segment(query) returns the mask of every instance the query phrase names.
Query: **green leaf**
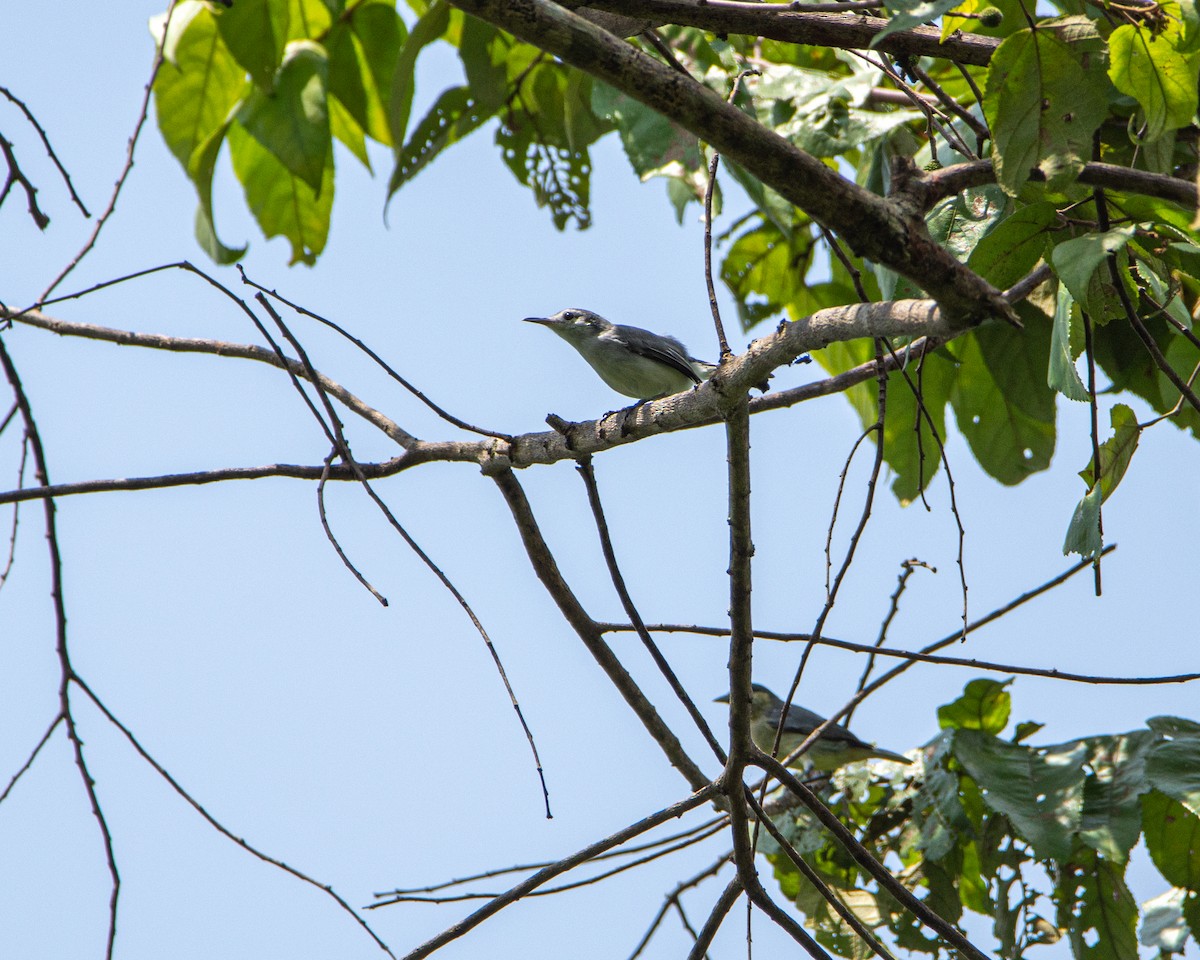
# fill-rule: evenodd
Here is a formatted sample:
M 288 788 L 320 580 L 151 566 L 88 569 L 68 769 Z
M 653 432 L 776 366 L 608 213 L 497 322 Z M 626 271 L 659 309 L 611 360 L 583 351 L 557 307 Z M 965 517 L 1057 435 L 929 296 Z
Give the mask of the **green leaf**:
M 1076 301 L 1098 322 L 1122 314 L 1117 303 L 1106 263 L 1108 256 L 1124 249 L 1133 233 L 1133 226 L 1127 226 L 1100 233 L 1092 233 L 1060 243 L 1054 248 L 1050 259 L 1056 273 L 1065 284 Z
M 1194 891 L 1200 888 L 1200 818 L 1181 802 L 1154 789 L 1142 796 L 1143 830 L 1146 847 L 1155 865 L 1168 883 Z
M 289 171 L 318 193 L 322 187 L 322 179 L 331 155 L 331 138 L 327 102 L 328 61 L 324 48 L 310 41 L 297 40 L 289 43 L 283 64 L 277 74 L 273 93 L 266 94 L 255 88 L 237 113 L 238 122 Z
M 392 92 L 393 73 L 407 33 L 393 6 L 379 0 L 369 0 L 354 7 L 348 19 L 339 19 L 331 31 L 327 41 L 329 52 L 329 91 L 338 99 L 368 136 L 388 146 L 393 145 L 387 105 Z
M 271 89 L 275 73 L 281 62 L 289 28 L 289 11 L 287 5 L 276 0 L 238 0 L 232 6 L 221 8 L 216 15 L 218 30 L 226 46 L 238 62 L 258 85 L 267 91 Z
M 1056 292 L 1055 311 L 1053 320 L 1047 380 L 1049 386 L 1069 399 L 1082 402 L 1088 401 L 1090 396 L 1080 377 L 1071 353 L 1070 338 L 1072 307 L 1075 301 L 1066 285 L 1059 282 Z
M 234 262 L 245 253 L 246 247 L 231 248 L 221 242 L 216 233 L 212 202 L 212 182 L 215 166 L 233 109 L 247 88 L 244 72 L 220 39 L 214 15 L 205 4 L 181 4 L 171 22 L 171 34 L 167 36 L 172 58 L 162 65 L 155 80 L 154 93 L 158 126 L 168 147 L 184 168 L 200 196 L 195 225 L 196 240 L 215 262 L 223 264 Z
M 1050 190 L 1060 190 L 1074 181 L 1090 152 L 1092 135 L 1109 112 L 1105 86 L 1096 81 L 1104 76 L 1094 63 L 1048 30 L 1024 29 L 1004 39 L 991 57 L 983 111 L 993 134 L 993 157 L 998 182 L 1006 192 L 1015 197 L 1035 167 L 1043 172 Z
M 1137 447 L 1140 436 L 1140 428 L 1136 416 L 1131 408 L 1123 404 L 1115 404 L 1110 412 L 1110 421 L 1115 434 L 1100 446 L 1100 479 L 1102 491 L 1101 502 L 1105 502 L 1119 484 Z M 1091 487 L 1095 481 L 1095 459 L 1078 475 Z
M 1086 745 L 1078 742 L 1052 747 L 1034 748 L 1006 742 L 977 729 L 958 729 L 954 737 L 954 755 L 982 789 L 986 806 L 1008 818 L 1016 832 L 1032 845 L 1040 858 L 1063 860 L 1071 856 L 1074 845 L 1073 836 L 1080 826 L 1085 780 L 1082 762 L 1087 753 Z
M 1054 396 L 1044 383 L 1043 366 L 1049 345 L 1050 324 L 1044 321 L 1027 324 L 1023 332 L 998 324 L 981 327 L 955 344 L 959 367 L 951 399 L 960 432 L 965 436 L 975 457 L 989 475 L 1010 486 L 1049 466 L 1056 443 Z
M 410 140 L 396 156 L 396 165 L 392 178 L 393 187 L 398 188 L 410 180 L 443 151 L 483 125 L 493 114 L 481 109 L 474 99 L 471 89 L 464 87 L 453 87 L 443 92 L 425 117 L 415 127 Z
M 969 267 L 999 289 L 1007 289 L 1032 270 L 1045 253 L 1049 229 L 1057 220 L 1057 210 L 1052 203 L 1038 202 L 1022 207 L 999 223 L 978 242 L 967 261 Z
M 1094 487 L 1081 499 L 1074 512 L 1065 539 L 1063 549 L 1064 556 L 1075 552 L 1085 559 L 1094 559 L 1104 549 L 1099 526 L 1100 506 L 1100 487 Z
M 1163 135 L 1165 131 L 1189 125 L 1197 109 L 1197 59 L 1195 54 L 1185 53 L 1180 49 L 1182 34 L 1178 20 L 1157 35 L 1148 24 L 1124 24 L 1116 28 L 1109 38 L 1110 60 L 1109 75 L 1116 89 L 1136 99 L 1145 114 L 1146 125 L 1142 135 L 1144 139 L 1153 140 Z
M 168 148 L 186 170 L 193 153 L 217 131 L 224 127 L 232 109 L 241 98 L 247 86 L 243 69 L 226 48 L 217 31 L 216 18 L 205 4 L 183 5 L 190 14 L 179 27 L 172 18 L 172 32 L 168 38 L 172 55 L 159 71 L 153 86 L 158 126 Z
M 951 703 L 938 708 L 938 721 L 941 728 L 976 730 L 993 735 L 999 734 L 1007 725 L 1011 710 L 1011 696 L 1006 689 L 1012 682 L 1011 678 L 1004 682 L 981 678 L 969 682 L 965 687 L 963 695 Z
M 1150 783 L 1163 794 L 1183 804 L 1194 814 L 1200 816 L 1200 736 L 1180 736 L 1175 739 L 1158 741 L 1151 749 L 1146 762 L 1146 775 Z
M 1058 926 L 1068 929 L 1073 956 L 1079 960 L 1137 960 L 1136 922 L 1138 917 L 1137 906 L 1124 880 L 1124 866 L 1112 863 L 1093 851 L 1080 849 L 1063 868 L 1053 895 L 1058 908 Z
M 1093 772 L 1086 780 L 1079 838 L 1083 843 L 1102 854 L 1110 862 L 1123 865 L 1140 834 L 1142 826 L 1142 812 L 1139 798 L 1150 786 L 1146 778 L 1146 758 L 1157 737 L 1149 730 L 1139 730 L 1122 735 L 1091 737 L 1083 741 L 1091 752 L 1089 764 Z
M 802 220 L 791 232 L 790 240 L 771 222 L 761 223 L 741 234 L 730 247 L 721 265 L 721 279 L 734 295 L 743 330 L 783 312 L 799 293 L 812 259 L 816 243 L 808 229 L 801 229 Z
M 230 120 L 214 131 L 207 140 L 194 151 L 187 167 L 188 175 L 196 186 L 200 201 L 196 212 L 194 228 L 196 239 L 211 259 L 218 264 L 226 265 L 238 261 L 245 253 L 249 245 L 244 245 L 240 248 L 230 248 L 220 241 L 216 232 L 212 202 L 212 180 L 216 162 L 227 132 Z
M 437 39 L 444 33 L 449 25 L 449 7 L 445 0 L 435 0 L 418 20 L 404 41 L 394 67 L 388 104 L 388 125 L 391 143 L 396 147 L 405 143 L 415 84 L 415 67 L 417 56 L 423 48 Z M 388 197 L 394 194 L 396 188 L 389 183 Z
M 604 83 L 595 82 L 592 87 L 592 108 L 597 115 L 608 119 L 616 125 L 622 144 L 633 169 L 643 181 L 655 176 L 689 177 L 699 185 L 702 193 L 706 171 L 696 138 L 658 113 Z
M 324 248 L 327 238 L 334 191 L 332 154 L 327 154 L 320 191 L 316 191 L 285 168 L 274 154 L 261 146 L 255 138 L 235 123 L 230 127 L 228 136 L 234 170 L 243 187 L 247 202 L 265 236 L 269 237 L 281 235 L 287 238 L 291 246 L 290 264 L 301 262 L 312 265 Z
M 1157 733 L 1173 738 L 1200 735 L 1200 723 L 1188 719 L 1170 716 L 1156 716 L 1149 718 L 1146 722 L 1147 727 Z
M 357 159 L 370 171 L 372 167 L 366 145 L 364 132 L 358 123 L 337 98 L 331 97 L 327 101 L 329 108 L 330 126 L 332 137 L 346 146 Z

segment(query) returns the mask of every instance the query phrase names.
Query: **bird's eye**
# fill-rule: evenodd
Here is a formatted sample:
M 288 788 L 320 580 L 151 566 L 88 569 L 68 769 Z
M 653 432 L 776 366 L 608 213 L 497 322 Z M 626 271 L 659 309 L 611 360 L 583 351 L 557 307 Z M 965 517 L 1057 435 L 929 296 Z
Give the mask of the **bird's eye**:
M 575 319 L 579 316 L 575 311 L 567 310 L 562 313 L 563 319 L 570 321 Z

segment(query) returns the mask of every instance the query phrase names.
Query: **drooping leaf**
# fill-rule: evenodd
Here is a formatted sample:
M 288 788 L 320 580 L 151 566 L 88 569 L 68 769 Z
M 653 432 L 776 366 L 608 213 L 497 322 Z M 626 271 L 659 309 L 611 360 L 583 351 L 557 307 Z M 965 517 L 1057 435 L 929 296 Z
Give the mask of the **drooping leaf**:
M 1072 309 L 1075 301 L 1066 285 L 1060 282 L 1057 286 L 1047 377 L 1048 386 L 1072 400 L 1086 402 L 1089 398 L 1089 394 L 1080 377 L 1071 352 L 1071 331 Z
M 1110 255 L 1123 250 L 1133 233 L 1133 227 L 1122 227 L 1103 232 L 1091 233 L 1060 243 L 1054 247 L 1050 259 L 1056 273 L 1067 286 L 1075 300 L 1098 322 L 1114 316 L 1122 315 L 1121 307 L 1115 296 L 1106 261 Z
M 264 234 L 268 237 L 280 235 L 286 237 L 291 247 L 291 264 L 301 262 L 312 265 L 324 248 L 327 239 L 334 191 L 332 153 L 327 154 L 320 191 L 315 191 L 303 180 L 288 171 L 273 153 L 264 147 L 238 124 L 230 125 L 228 137 L 234 170 L 243 187 L 248 205 Z
M 1105 502 L 1119 484 L 1137 447 L 1141 430 L 1134 412 L 1124 404 L 1115 404 L 1110 412 L 1110 420 L 1114 435 L 1100 445 L 1100 480 L 1102 491 L 1101 502 Z M 1095 481 L 1095 464 L 1093 460 L 1079 475 L 1090 487 Z
M 1104 549 L 1099 525 L 1100 509 L 1100 488 L 1097 486 L 1090 489 L 1077 505 L 1073 513 L 1064 542 L 1063 549 L 1064 556 L 1075 552 L 1085 559 L 1094 559 Z
M 388 109 L 395 67 L 407 33 L 393 6 L 380 0 L 370 0 L 358 4 L 334 25 L 327 41 L 329 52 L 329 91 L 337 98 L 368 136 L 386 145 L 393 145 Z

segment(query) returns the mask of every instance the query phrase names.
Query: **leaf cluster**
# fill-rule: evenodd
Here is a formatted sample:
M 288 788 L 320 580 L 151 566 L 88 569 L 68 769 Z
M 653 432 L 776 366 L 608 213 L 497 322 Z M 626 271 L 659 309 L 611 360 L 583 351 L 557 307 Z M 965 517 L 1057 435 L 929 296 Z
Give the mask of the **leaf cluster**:
M 1139 907 L 1124 880 L 1131 850 L 1141 838 L 1169 890 L 1142 906 L 1141 942 L 1168 954 L 1182 951 L 1191 931 L 1200 930 L 1200 851 L 1194 842 L 1200 822 L 1200 724 L 1172 717 L 1153 717 L 1144 729 L 1039 747 L 1025 742 L 1042 728 L 1033 722 L 1017 723 L 1006 738 L 1012 708 L 1008 682 L 980 679 L 968 683 L 961 697 L 937 710 L 942 732 L 922 749 L 916 775 L 893 763 L 891 781 L 871 780 L 862 764 L 842 769 L 827 788 L 827 802 L 881 862 L 893 864 L 901 881 L 942 916 L 957 923 L 966 909 L 991 918 L 999 956 L 1012 960 L 1027 956 L 1034 947 L 1066 941 L 1075 957 L 1100 960 L 1137 957 Z M 790 810 L 773 818 L 785 837 L 861 921 L 907 950 L 941 957 L 946 946 L 922 932 L 920 925 L 867 875 L 806 811 Z M 857 959 L 871 954 L 778 845 L 765 835 L 761 841 L 782 891 L 799 906 L 818 940 L 832 953 Z

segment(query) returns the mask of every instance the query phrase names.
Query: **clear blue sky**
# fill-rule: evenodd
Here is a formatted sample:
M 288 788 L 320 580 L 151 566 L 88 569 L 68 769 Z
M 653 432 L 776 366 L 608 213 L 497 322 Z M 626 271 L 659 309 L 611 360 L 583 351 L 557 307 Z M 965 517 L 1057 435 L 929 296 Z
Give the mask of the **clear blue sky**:
M 233 832 L 365 905 L 374 892 L 565 854 L 687 793 L 533 578 L 498 492 L 469 465 L 431 465 L 381 483 L 379 492 L 474 605 L 496 642 L 540 747 L 556 818 L 546 822 L 527 746 L 484 648 L 455 604 L 354 488 L 331 492 L 331 519 L 353 560 L 392 602 L 384 611 L 347 574 L 321 534 L 312 486 L 284 480 L 71 498 L 59 506 L 71 648 L 77 669 L 151 752 Z M 573 305 L 681 337 L 699 357 L 715 357 L 695 210 L 677 227 L 660 183 L 638 184 L 612 137 L 594 152 L 593 229 L 560 235 L 503 166 L 486 129 L 446 155 L 399 193 L 382 221 L 388 157 L 378 152 L 375 180 L 341 151 L 330 245 L 316 269 L 286 268 L 286 245 L 259 237 L 222 162 L 216 217 L 225 242 L 252 244 L 245 266 L 256 280 L 350 327 L 433 397 L 461 417 L 512 432 L 541 430 L 546 412 L 587 419 L 622 404 L 561 341 L 518 320 Z M 258 364 L 130 349 L 21 329 L 5 334 L 34 404 L 56 482 L 324 458 L 325 440 L 283 376 Z M 324 896 L 239 851 L 186 808 L 76 692 L 75 705 L 123 874 L 118 955 L 125 959 L 383 957 Z M 1121 547 L 1105 566 L 1105 597 L 1094 599 L 1088 575 L 982 633 L 956 654 L 1097 673 L 1148 674 L 1192 670 L 1194 573 L 1183 564 L 1200 532 L 1190 495 L 1196 445 L 1166 424 L 1147 433 L 1126 482 L 1105 509 L 1106 534 Z M 46 2 L 7 9 L 4 82 L 35 111 L 92 210 L 102 209 L 121 164 L 153 53 L 145 23 L 157 4 L 86 5 Z M 711 429 L 654 439 L 598 457 L 596 465 L 624 572 L 645 619 L 720 624 L 725 612 L 724 435 Z M 109 890 L 100 840 L 61 732 L 0 810 L 0 956 L 49 959 L 102 956 Z M 839 397 L 754 419 L 755 622 L 763 628 L 809 630 L 824 592 L 823 543 L 839 472 L 859 427 Z M 965 525 L 972 615 L 980 615 L 1067 567 L 1060 548 L 1088 457 L 1085 409 L 1063 402 L 1053 468 L 1012 490 L 986 479 L 957 435 L 949 444 Z M 882 496 L 829 635 L 873 641 L 902 560 L 916 555 L 939 569 L 914 576 L 891 642 L 911 649 L 953 631 L 960 612 L 955 530 L 940 477 L 928 513 Z M 628 955 L 673 882 L 698 870 L 723 849 L 713 844 L 603 885 L 514 907 L 442 956 L 611 958 Z M 0 600 L 0 786 L 19 767 L 57 709 L 57 671 L 40 509 L 23 509 L 16 569 Z M 193 191 L 150 123 L 116 217 L 65 290 L 185 257 L 207 267 L 192 238 Z M 10 196 L 0 227 L 1 298 L 12 305 L 31 301 L 89 233 L 15 110 L 0 103 L 0 131 L 14 142 L 54 224 L 39 235 Z M 71 320 L 180 335 L 255 341 L 244 317 L 202 283 L 180 272 L 125 285 L 50 311 Z M 1042 743 L 1135 728 L 1155 713 L 1198 716 L 1193 688 L 1094 689 L 1022 678 L 1013 686 L 1014 718 L 1046 722 Z M 567 578 L 596 617 L 619 619 L 574 468 L 565 463 L 520 475 Z M 857 712 L 856 732 L 901 751 L 936 733 L 935 707 L 953 698 L 976 671 L 917 668 Z M 455 435 L 339 341 L 297 324 L 317 366 L 422 438 Z M 726 656 L 721 642 L 675 635 L 661 645 L 715 726 L 721 728 Z M 399 955 L 464 914 L 462 906 L 405 905 L 375 912 L 369 920 Z M 851 695 L 861 664 L 850 655 L 817 653 L 799 699 L 826 713 Z M 687 725 L 633 639 L 613 643 L 678 730 Z M 785 688 L 799 651 L 764 643 L 756 649 L 756 679 Z M 454 78 L 451 61 L 431 56 L 417 98 L 426 104 Z M 351 422 L 351 441 L 362 460 L 395 454 L 384 439 Z M 649 957 L 679 957 L 687 939 L 671 919 Z M 715 956 L 741 955 L 742 913 L 722 933 Z M 840 543 L 861 503 L 864 462 L 852 476 Z M 760 919 L 754 946 L 765 956 L 784 944 Z M 3 436 L 1 469 L 16 477 L 16 435 Z M 780 372 L 779 387 L 819 376 L 816 364 Z M 697 924 L 720 887 L 709 885 L 688 904 Z M 1162 889 L 1138 867 L 1139 900 Z

